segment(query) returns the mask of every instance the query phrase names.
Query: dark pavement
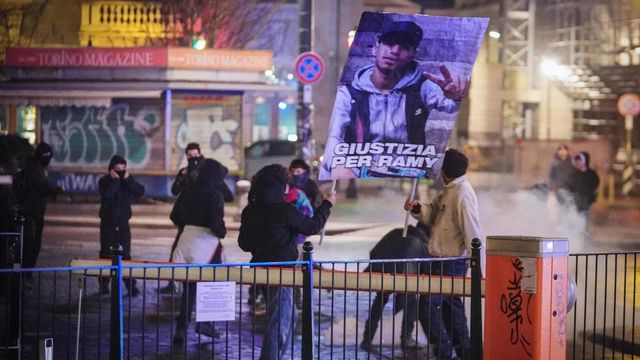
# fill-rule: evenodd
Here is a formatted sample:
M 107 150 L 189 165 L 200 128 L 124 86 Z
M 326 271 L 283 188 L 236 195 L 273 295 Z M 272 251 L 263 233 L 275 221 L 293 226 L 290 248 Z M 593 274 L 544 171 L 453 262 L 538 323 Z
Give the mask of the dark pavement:
M 253 312 L 246 303 L 247 286 L 238 287 L 237 298 L 240 308 L 236 321 L 223 324 L 226 336 L 214 341 L 206 337 L 198 337 L 191 326 L 187 346 L 177 349 L 171 346 L 173 323 L 179 301 L 179 296 L 158 295 L 155 288 L 164 283 L 152 280 L 139 284 L 144 294 L 136 298 L 125 297 L 125 313 L 132 315 L 125 318 L 125 345 L 131 359 L 156 359 L 227 358 L 231 359 L 258 358 L 261 338 L 261 318 L 249 315 Z M 376 241 L 391 228 L 401 226 L 405 214 L 398 209 L 403 201 L 403 194 L 393 193 L 378 197 L 361 197 L 360 202 L 340 199 L 327 226 L 327 234 L 322 245 L 318 245 L 318 236 L 312 238 L 316 245 L 316 259 L 327 260 L 363 259 Z M 96 258 L 98 245 L 98 203 L 58 201 L 50 204 L 46 217 L 45 238 L 39 266 L 65 266 L 71 257 Z M 362 337 L 361 333 L 371 299 L 368 292 L 330 292 L 316 292 L 317 305 L 316 318 L 320 336 L 321 358 L 352 359 L 366 359 L 367 354 L 357 350 L 356 341 Z M 66 277 L 62 272 L 55 277 L 51 274 L 42 275 L 42 286 L 30 290 L 32 295 L 41 290 L 40 303 L 30 301 L 29 327 L 39 322 L 41 335 L 31 328 L 26 335 L 27 342 L 34 349 L 36 339 L 48 334 L 56 335 L 58 352 L 64 358 L 71 358 L 75 347 L 76 315 L 79 291 L 75 285 L 77 276 Z M 624 199 L 613 204 L 599 203 L 592 209 L 592 224 L 593 242 L 587 245 L 595 250 L 615 251 L 640 249 L 640 202 L 635 199 Z M 166 262 L 176 229 L 167 218 L 172 204 L 158 202 L 134 205 L 132 223 L 134 258 Z M 84 290 L 81 343 L 81 358 L 95 359 L 106 358 L 107 344 L 98 345 L 92 340 L 99 332 L 105 339 L 108 332 L 109 297 L 97 295 L 97 280 L 88 277 Z M 225 206 L 225 219 L 230 231 L 224 242 L 230 255 L 230 262 L 244 262 L 249 258 L 234 245 L 238 227 L 239 207 L 235 204 Z M 382 354 L 375 354 L 369 358 L 403 358 L 403 352 L 390 346 L 392 337 L 399 344 L 399 318 L 393 319 L 388 308 L 385 312 L 385 322 L 396 326 L 381 326 L 383 333 Z M 407 358 L 426 358 L 425 349 L 415 352 L 407 352 Z M 296 341 L 295 358 L 299 358 L 300 342 Z M 424 336 L 420 334 L 421 343 L 426 343 Z

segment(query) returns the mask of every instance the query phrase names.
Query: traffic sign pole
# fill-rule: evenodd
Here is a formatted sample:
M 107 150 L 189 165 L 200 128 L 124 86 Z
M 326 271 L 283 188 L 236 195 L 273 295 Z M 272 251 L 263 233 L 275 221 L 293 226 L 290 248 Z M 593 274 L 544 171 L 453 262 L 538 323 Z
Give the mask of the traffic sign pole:
M 313 120 L 312 117 L 313 110 L 312 97 L 312 85 L 320 80 L 324 74 L 325 68 L 323 59 L 317 54 L 311 51 L 307 51 L 301 53 L 295 60 L 294 72 L 299 82 L 299 98 L 298 137 L 300 145 L 300 152 L 301 158 L 308 162 L 315 155 L 315 149 L 313 149 L 314 142 L 311 138 Z
M 305 162 L 309 162 L 311 153 L 309 144 L 311 139 L 312 119 L 312 107 L 305 100 L 305 90 L 303 82 L 299 82 L 298 87 L 297 125 L 298 153 Z M 313 0 L 298 0 L 299 8 L 299 53 L 303 53 L 310 52 L 313 48 L 312 24 L 313 20 Z M 298 71 L 296 68 L 294 72 L 297 76 Z
M 634 187 L 635 181 L 635 165 L 633 161 L 632 136 L 634 116 L 640 115 L 640 97 L 632 93 L 625 93 L 617 100 L 617 109 L 621 115 L 625 116 L 626 141 L 625 145 L 626 159 L 626 164 L 622 174 L 622 195 L 628 195 Z
M 633 119 L 634 119 L 633 115 L 626 115 L 625 118 L 626 142 L 626 151 L 627 163 L 623 171 L 622 178 L 623 181 L 622 192 L 625 196 L 629 194 L 634 187 L 635 179 L 635 172 L 633 160 L 632 141 Z

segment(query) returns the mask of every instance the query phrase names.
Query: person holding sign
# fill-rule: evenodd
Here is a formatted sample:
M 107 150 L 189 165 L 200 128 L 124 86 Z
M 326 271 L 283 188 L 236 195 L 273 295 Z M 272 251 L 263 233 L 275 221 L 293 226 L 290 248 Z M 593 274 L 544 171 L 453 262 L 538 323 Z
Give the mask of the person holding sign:
M 447 113 L 456 113 L 468 87 L 468 80 L 453 76 L 445 64 L 439 67 L 442 77 L 421 70 L 415 59 L 418 47 L 423 37 L 423 29 L 413 21 L 395 21 L 387 24 L 379 35 L 377 44 L 373 47 L 374 63 L 357 70 L 352 82 L 341 86 L 338 90 L 327 143 L 325 157 L 321 170 L 320 179 L 378 176 L 412 176 L 408 174 L 400 174 L 398 168 L 405 167 L 406 163 L 400 164 L 394 161 L 397 157 L 411 158 L 412 168 L 425 168 L 434 165 L 425 163 L 426 159 L 437 160 L 433 153 L 435 149 L 400 148 L 404 143 L 426 145 L 426 122 L 431 111 L 436 110 Z M 358 173 L 363 168 L 378 168 L 372 172 Z M 365 146 L 345 148 L 350 144 L 361 144 Z M 353 155 L 372 154 L 376 156 L 354 156 Z
M 293 261 L 298 260 L 298 250 L 296 246 L 296 236 L 300 234 L 308 236 L 319 232 L 323 227 L 330 214 L 330 210 L 335 201 L 335 193 L 331 193 L 314 212 L 313 218 L 306 216 L 284 200 L 284 196 L 288 189 L 288 170 L 277 163 L 263 168 L 252 178 L 248 205 L 242 211 L 238 240 L 238 244 L 241 249 L 252 254 L 251 263 Z M 293 303 L 292 288 L 277 285 L 281 274 L 272 269 L 270 273 L 270 285 L 267 289 L 267 323 L 260 356 L 261 360 L 281 359 L 289 347 L 297 313 L 292 311 Z
M 483 239 L 480 223 L 477 199 L 475 192 L 465 176 L 468 165 L 468 159 L 464 154 L 454 149 L 447 149 L 441 169 L 441 176 L 445 184 L 443 193 L 429 204 L 422 204 L 415 200 L 406 200 L 404 209 L 411 212 L 414 218 L 431 227 L 432 231 L 428 244 L 428 255 L 441 258 L 465 256 L 471 252 L 471 242 L 473 238 Z M 441 294 L 421 295 L 419 303 L 419 319 L 423 328 L 428 330 L 427 338 L 433 345 L 438 358 L 456 358 L 456 354 L 462 358 L 468 358 L 470 343 L 464 305 L 460 297 Z M 436 262 L 430 269 L 432 275 L 454 276 L 465 276 L 468 264 L 463 260 Z

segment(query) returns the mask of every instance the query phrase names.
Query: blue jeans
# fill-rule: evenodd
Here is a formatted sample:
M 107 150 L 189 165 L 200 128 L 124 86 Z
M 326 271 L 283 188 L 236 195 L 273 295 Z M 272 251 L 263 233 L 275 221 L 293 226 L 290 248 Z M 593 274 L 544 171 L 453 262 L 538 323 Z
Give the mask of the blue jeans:
M 259 360 L 281 360 L 290 346 L 296 320 L 297 314 L 293 307 L 293 292 L 292 288 L 282 287 L 268 287 L 265 295 L 267 303 L 267 323 L 260 356 Z
M 441 294 L 421 295 L 419 302 L 419 321 L 429 341 L 433 346 L 435 355 L 440 359 L 449 359 L 456 356 L 463 358 L 468 358 L 470 345 L 469 332 L 463 303 L 461 297 Z M 456 276 L 466 276 L 467 264 L 464 260 L 455 260 L 457 261 L 434 262 L 426 272 L 433 275 Z

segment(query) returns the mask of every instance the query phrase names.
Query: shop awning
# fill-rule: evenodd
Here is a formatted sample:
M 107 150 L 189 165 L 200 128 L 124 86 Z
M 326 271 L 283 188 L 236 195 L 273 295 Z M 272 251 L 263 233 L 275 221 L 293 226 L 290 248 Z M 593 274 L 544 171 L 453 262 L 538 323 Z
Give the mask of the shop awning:
M 0 105 L 26 105 L 49 106 L 110 106 L 113 98 L 161 98 L 162 90 L 79 90 L 57 89 L 0 89 Z

